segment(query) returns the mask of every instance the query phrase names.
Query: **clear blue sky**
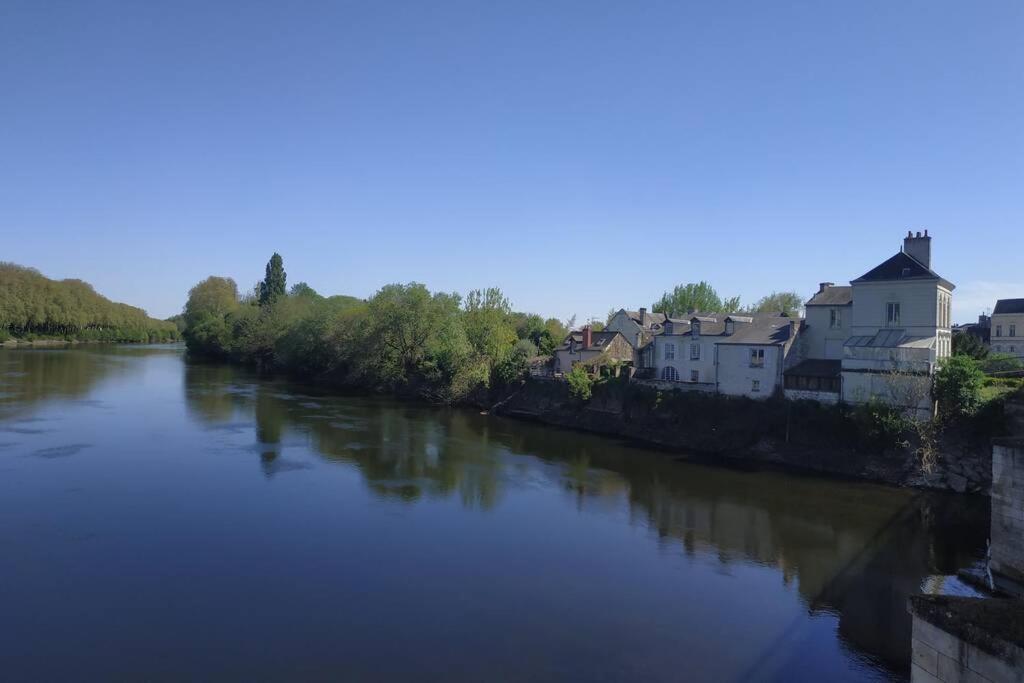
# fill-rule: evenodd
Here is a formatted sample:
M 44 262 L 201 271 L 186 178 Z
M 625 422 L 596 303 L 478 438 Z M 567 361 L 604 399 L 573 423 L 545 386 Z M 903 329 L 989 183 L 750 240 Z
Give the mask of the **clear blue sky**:
M 290 282 L 305 280 L 321 292 L 368 296 L 384 283 L 415 280 L 445 291 L 500 285 L 517 308 L 556 316 L 603 317 L 611 308 L 647 305 L 676 283 L 705 279 L 748 302 L 775 288 L 811 294 L 820 280 L 849 281 L 898 250 L 905 230 L 928 228 L 934 236 L 934 267 L 957 285 L 955 316 L 967 320 L 1000 296 L 1024 297 L 1024 2 L 1006 1 L 678 2 L 107 2 L 6 0 L 0 4 L 0 258 L 36 267 L 51 277 L 81 277 L 109 296 L 165 317 L 180 310 L 189 287 L 209 274 L 233 276 L 244 288 L 258 280 L 272 251 L 283 253 Z

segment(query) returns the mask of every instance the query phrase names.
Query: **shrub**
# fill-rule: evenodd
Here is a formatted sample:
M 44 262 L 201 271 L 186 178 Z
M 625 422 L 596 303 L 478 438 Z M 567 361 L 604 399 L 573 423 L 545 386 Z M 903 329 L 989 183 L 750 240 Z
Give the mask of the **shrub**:
M 861 438 L 869 448 L 885 449 L 896 447 L 902 447 L 906 445 L 905 434 L 911 425 L 902 410 L 877 398 L 873 398 L 869 401 L 857 407 L 854 412 L 854 419 L 859 425 Z
M 961 355 L 948 358 L 936 374 L 934 384 L 934 394 L 939 403 L 939 410 L 944 417 L 951 418 L 969 416 L 976 413 L 982 402 L 982 389 L 985 378 L 976 361 L 968 356 Z
M 583 366 L 579 364 L 575 364 L 570 372 L 566 374 L 566 379 L 568 383 L 570 396 L 577 400 L 585 402 L 590 400 L 592 393 L 592 389 L 593 381 Z

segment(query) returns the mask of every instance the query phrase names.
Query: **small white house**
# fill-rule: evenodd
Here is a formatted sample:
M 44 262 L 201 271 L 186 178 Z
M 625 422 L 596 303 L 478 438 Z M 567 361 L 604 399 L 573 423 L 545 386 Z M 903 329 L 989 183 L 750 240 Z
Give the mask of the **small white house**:
M 1002 299 L 997 302 L 991 318 L 990 329 L 990 347 L 992 352 L 998 354 L 1008 354 L 1024 360 L 1024 299 Z

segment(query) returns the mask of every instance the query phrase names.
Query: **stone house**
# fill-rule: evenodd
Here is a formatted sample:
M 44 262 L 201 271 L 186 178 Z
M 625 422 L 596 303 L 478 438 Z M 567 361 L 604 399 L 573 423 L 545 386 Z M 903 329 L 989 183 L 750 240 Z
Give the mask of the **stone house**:
M 612 315 L 604 329 L 608 331 L 617 331 L 623 334 L 627 341 L 637 350 L 656 333 L 660 330 L 666 319 L 665 313 L 649 313 L 646 308 L 640 308 L 639 311 L 629 311 L 625 309 L 621 309 Z
M 990 324 L 990 347 L 992 352 L 999 354 L 1008 354 L 1024 360 L 1024 298 L 1019 299 L 1004 299 L 998 300 L 992 314 Z
M 571 332 L 560 347 L 554 351 L 553 372 L 557 375 L 563 375 L 572 370 L 573 365 L 581 363 L 594 370 L 606 365 L 632 363 L 634 355 L 633 347 L 622 333 L 617 331 L 604 331 L 596 332 L 588 325 L 577 331 Z

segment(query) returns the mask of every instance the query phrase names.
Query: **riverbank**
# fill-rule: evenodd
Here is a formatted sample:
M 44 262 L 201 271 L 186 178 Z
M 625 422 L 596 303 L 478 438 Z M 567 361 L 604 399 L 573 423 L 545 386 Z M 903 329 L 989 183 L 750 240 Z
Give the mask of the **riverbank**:
M 841 407 L 773 399 L 762 401 L 714 395 L 661 391 L 617 381 L 595 386 L 592 398 L 584 403 L 572 398 L 564 382 L 529 380 L 517 392 L 494 408 L 495 414 L 630 440 L 692 457 L 726 463 L 776 466 L 813 473 L 846 477 L 898 486 L 989 495 L 991 486 L 991 445 L 983 433 L 962 428 L 945 428 L 935 438 L 928 464 L 922 463 L 921 446 L 914 434 L 901 434 L 889 441 L 859 420 L 853 411 Z

